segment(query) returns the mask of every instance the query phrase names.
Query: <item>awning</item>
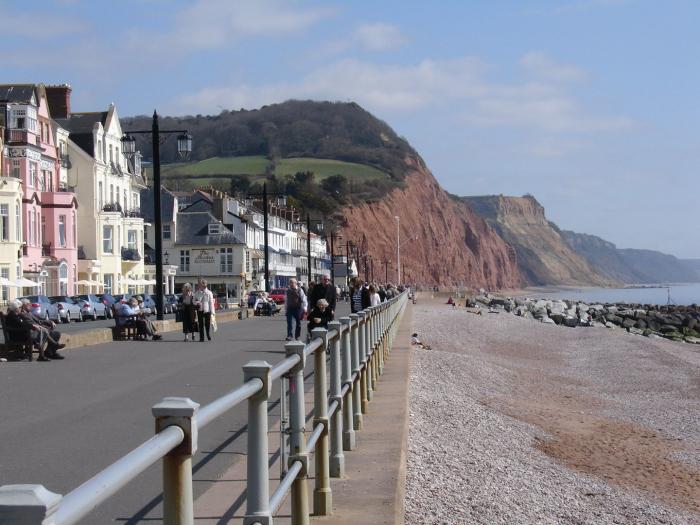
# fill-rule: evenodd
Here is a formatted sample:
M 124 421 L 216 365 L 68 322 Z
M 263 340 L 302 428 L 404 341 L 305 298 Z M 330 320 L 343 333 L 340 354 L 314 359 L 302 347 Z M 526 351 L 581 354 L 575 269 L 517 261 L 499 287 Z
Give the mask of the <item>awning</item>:
M 98 281 L 88 281 L 89 285 L 94 286 L 100 287 L 104 287 L 105 285 L 102 283 Z
M 75 282 L 76 285 L 89 286 L 91 286 L 93 282 L 93 281 L 84 280 L 80 280 Z
M 19 285 L 13 281 L 3 277 L 0 277 L 0 286 L 15 287 L 19 287 Z
M 41 284 L 35 282 L 25 278 L 20 278 L 15 281 L 15 283 L 20 287 L 41 287 Z

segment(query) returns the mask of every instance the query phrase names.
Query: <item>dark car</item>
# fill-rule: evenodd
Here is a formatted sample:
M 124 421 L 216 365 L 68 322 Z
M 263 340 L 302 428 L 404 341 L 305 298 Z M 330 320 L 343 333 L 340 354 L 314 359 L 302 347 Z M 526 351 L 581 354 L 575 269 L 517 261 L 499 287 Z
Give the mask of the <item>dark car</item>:
M 174 294 L 169 294 L 164 297 L 164 313 L 170 312 L 171 313 L 175 312 L 178 306 L 178 297 Z
M 118 302 L 115 298 L 115 297 L 110 294 L 105 294 L 98 296 L 98 297 L 108 309 L 108 317 L 111 318 L 112 316 L 112 307 L 113 309 L 114 304 Z
M 72 298 L 80 305 L 84 319 L 88 319 L 97 320 L 98 317 L 108 318 L 109 313 L 108 312 L 109 308 L 95 295 L 91 294 L 76 295 Z
M 49 298 L 43 295 L 32 295 L 19 298 L 22 299 L 27 299 L 31 304 L 31 312 L 38 317 L 47 320 L 51 320 L 56 322 L 60 322 L 60 316 L 58 308 L 55 304 L 52 304 Z

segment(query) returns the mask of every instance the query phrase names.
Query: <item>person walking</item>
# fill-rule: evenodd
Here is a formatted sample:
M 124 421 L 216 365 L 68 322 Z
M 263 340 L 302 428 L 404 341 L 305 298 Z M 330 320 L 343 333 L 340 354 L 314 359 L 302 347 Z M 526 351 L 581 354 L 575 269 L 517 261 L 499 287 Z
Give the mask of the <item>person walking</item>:
M 211 318 L 215 309 L 213 294 L 207 287 L 208 283 L 205 279 L 200 279 L 199 283 L 198 290 L 194 295 L 197 308 L 197 318 L 200 338 L 199 341 L 204 343 L 204 335 L 206 330 L 207 340 L 211 340 Z
M 331 320 L 333 320 L 335 312 L 337 299 L 337 291 L 335 286 L 330 283 L 330 277 L 324 275 L 321 283 L 314 286 L 309 296 L 309 304 L 315 306 L 321 298 L 327 301 L 330 310 Z
M 378 306 L 381 302 L 381 298 L 374 284 L 373 284 L 369 286 L 370 307 L 371 306 Z
M 298 287 L 296 278 L 291 278 L 289 282 L 289 286 L 285 294 L 284 303 L 287 326 L 287 341 L 299 340 L 301 333 L 301 322 L 303 315 L 307 309 L 307 299 L 302 289 Z M 293 333 L 293 323 L 296 323 L 294 327 Z
M 180 314 L 182 319 L 182 327 L 185 338 L 184 339 L 185 342 L 195 340 L 195 335 L 198 331 L 197 318 L 197 310 L 191 283 L 184 283 L 182 290 L 182 294 L 179 300 L 181 310 Z

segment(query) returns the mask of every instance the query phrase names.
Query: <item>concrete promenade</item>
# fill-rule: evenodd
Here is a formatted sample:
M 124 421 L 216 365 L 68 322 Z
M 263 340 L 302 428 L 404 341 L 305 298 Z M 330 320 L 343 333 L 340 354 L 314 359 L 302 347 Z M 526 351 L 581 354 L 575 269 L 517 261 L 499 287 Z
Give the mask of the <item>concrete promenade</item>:
M 150 407 L 166 395 L 187 396 L 204 405 L 242 382 L 241 366 L 251 359 L 264 359 L 273 364 L 283 358 L 284 318 L 253 318 L 236 322 L 222 322 L 211 343 L 183 343 L 180 332 L 166 332 L 163 342 L 113 342 L 69 350 L 65 361 L 48 363 L 4 363 L 0 368 L 0 443 L 0 483 L 39 483 L 63 495 L 154 434 Z M 365 421 L 365 429 L 357 434 L 358 450 L 346 453 L 347 477 L 343 480 L 332 479 L 334 516 L 321 520 L 331 523 L 402 523 L 403 488 L 407 415 L 406 411 L 410 325 L 410 306 L 404 317 L 399 336 Z M 199 449 L 194 461 L 194 471 L 197 523 L 237 523 L 245 509 L 244 481 L 245 465 L 245 423 L 246 407 L 245 403 L 201 431 Z M 86 518 L 82 523 L 160 523 L 160 465 L 155 465 Z M 270 408 L 270 447 L 272 464 L 279 455 L 278 410 L 279 383 L 274 385 Z M 356 505 L 368 512 L 366 518 L 351 512 Z M 283 523 L 287 512 L 283 506 L 274 523 Z M 270 471 L 274 488 L 279 467 L 273 464 Z M 307 390 L 313 385 L 313 373 L 307 367 Z M 340 304 L 338 316 L 347 315 L 347 305 Z M 366 499 L 369 482 L 372 486 L 371 499 Z

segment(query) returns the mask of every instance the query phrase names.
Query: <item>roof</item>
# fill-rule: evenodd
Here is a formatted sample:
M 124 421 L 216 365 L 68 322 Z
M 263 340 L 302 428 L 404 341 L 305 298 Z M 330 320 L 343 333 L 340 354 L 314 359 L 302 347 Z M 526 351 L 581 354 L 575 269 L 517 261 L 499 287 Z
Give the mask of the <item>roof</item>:
M 104 125 L 108 115 L 108 111 L 102 112 L 73 113 L 67 118 L 59 118 L 54 120 L 63 128 L 69 131 L 71 140 L 92 157 L 94 154 L 94 137 L 93 132 L 95 124 L 100 123 Z
M 140 197 L 140 210 L 147 222 L 154 222 L 155 218 L 154 207 L 154 195 L 152 187 L 149 187 L 141 190 Z M 163 221 L 170 222 L 174 219 L 175 195 L 170 191 L 164 187 L 161 187 L 161 217 Z
M 183 212 L 178 213 L 177 230 L 177 245 L 210 245 L 233 244 L 245 244 L 245 242 L 238 239 L 232 231 L 225 225 L 218 221 L 212 213 L 208 212 Z M 219 224 L 224 232 L 220 234 L 209 235 L 208 230 L 208 224 Z
M 35 84 L 2 84 L 0 87 L 0 100 L 16 103 L 26 103 L 30 102 L 32 97 L 35 93 Z

